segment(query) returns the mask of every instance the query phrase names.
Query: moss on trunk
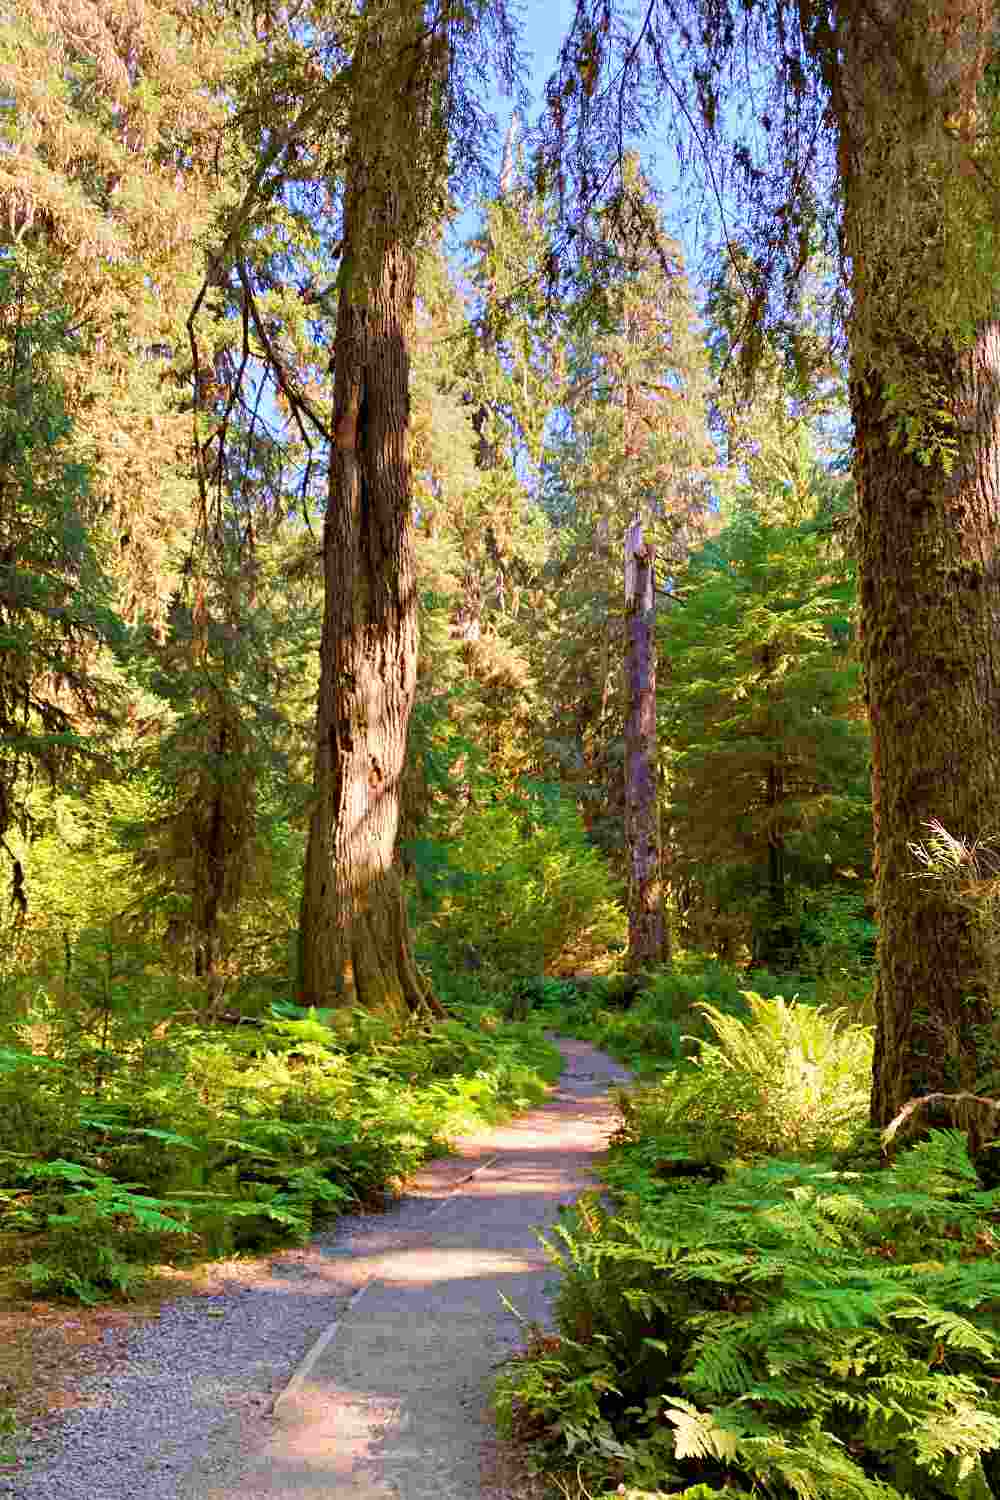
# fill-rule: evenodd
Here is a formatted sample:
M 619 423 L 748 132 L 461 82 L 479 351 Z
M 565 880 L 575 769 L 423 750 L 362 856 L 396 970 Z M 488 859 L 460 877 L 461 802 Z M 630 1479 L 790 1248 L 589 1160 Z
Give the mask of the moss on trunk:
M 872 728 L 876 900 L 880 931 L 875 997 L 877 1028 L 872 1101 L 872 1124 L 885 1126 L 907 1100 L 922 1091 L 973 1087 L 979 1067 L 976 1027 L 988 1018 L 982 934 L 941 887 L 913 877 L 920 872 L 909 846 L 926 838 L 928 821 L 936 817 L 952 832 L 970 838 L 992 831 L 1000 793 L 1000 580 L 996 562 L 1000 509 L 997 481 L 1000 440 L 995 403 L 995 376 L 1000 367 L 1000 336 L 990 324 L 967 354 L 927 350 L 927 365 L 955 394 L 955 404 L 972 418 L 960 461 L 951 476 L 907 453 L 893 439 L 882 388 L 870 378 L 853 382 L 860 531 L 860 598 L 866 687 Z

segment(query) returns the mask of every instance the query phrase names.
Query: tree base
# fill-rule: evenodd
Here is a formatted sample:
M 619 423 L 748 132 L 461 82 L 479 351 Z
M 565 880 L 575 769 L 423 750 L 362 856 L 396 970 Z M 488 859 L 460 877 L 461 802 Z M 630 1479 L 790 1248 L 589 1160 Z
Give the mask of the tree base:
M 415 1015 L 443 1019 L 447 1013 L 422 978 L 413 959 L 401 881 L 394 870 L 369 893 L 368 908 L 345 927 L 327 927 L 322 933 L 310 932 L 311 941 L 306 941 L 307 925 L 313 917 L 304 901 L 300 932 L 300 1004 L 307 1007 L 357 1008 L 399 1023 Z

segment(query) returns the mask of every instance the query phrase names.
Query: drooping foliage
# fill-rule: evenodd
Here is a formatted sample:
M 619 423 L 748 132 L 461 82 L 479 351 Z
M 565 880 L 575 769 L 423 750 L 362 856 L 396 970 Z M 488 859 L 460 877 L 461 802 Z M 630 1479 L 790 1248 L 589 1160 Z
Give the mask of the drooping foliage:
M 623 849 L 624 655 L 624 536 L 635 515 L 643 516 L 646 536 L 660 560 L 659 585 L 662 589 L 705 517 L 713 457 L 706 430 L 706 361 L 681 251 L 661 225 L 655 247 L 637 259 L 615 236 L 611 223 L 594 257 L 606 274 L 598 313 L 588 322 L 581 313 L 569 322 L 561 358 L 565 371 L 563 404 L 546 451 L 542 501 L 555 529 L 541 644 L 542 671 L 558 693 L 547 742 L 585 806 L 589 826 L 602 847 L 620 857 Z M 639 210 L 656 217 L 656 204 L 636 167 L 629 184 Z
M 152 4 L 137 9 L 125 0 L 54 7 L 19 0 L 6 28 L 0 59 L 0 84 L 6 103 L 0 122 L 5 148 L 0 154 L 0 199 L 3 242 L 38 255 L 53 297 L 88 344 L 88 358 L 76 362 L 66 389 L 66 406 L 91 461 L 95 496 L 118 545 L 112 554 L 115 573 L 123 578 L 125 615 L 160 619 L 173 580 L 194 500 L 190 415 L 186 409 L 187 319 L 205 262 L 199 242 L 226 191 L 218 176 L 218 150 L 226 116 L 225 77 L 241 60 L 252 39 L 221 11 L 208 18 L 195 7 Z
M 258 541 L 238 532 L 239 513 L 230 516 L 230 533 L 213 546 L 209 568 L 171 600 L 166 639 L 140 642 L 134 672 L 149 696 L 142 706 L 148 729 L 134 753 L 134 775 L 149 797 L 143 818 L 120 826 L 121 838 L 133 851 L 144 894 L 134 917 L 139 925 L 161 930 L 179 958 L 189 954 L 192 973 L 204 981 L 210 1005 L 221 995 L 226 976 L 283 961 L 287 934 L 303 849 L 299 829 L 308 795 L 308 725 L 315 684 L 314 661 L 320 627 L 317 589 L 287 576 L 290 538 L 286 527 Z M 241 906 L 256 913 L 249 925 L 237 919 Z
M 28 912 L 28 896 L 22 862 L 5 842 L 10 831 L 28 834 L 30 786 L 43 772 L 51 786 L 59 787 L 71 770 L 80 771 L 109 750 L 108 728 L 114 722 L 118 681 L 113 658 L 101 655 L 101 648 L 121 647 L 126 632 L 115 610 L 100 503 L 92 488 L 90 456 L 67 411 L 65 372 L 87 358 L 87 343 L 73 329 L 66 309 L 51 303 L 42 265 L 28 251 L 20 250 L 0 258 L 0 725 L 0 841 L 13 865 L 13 903 L 22 919 Z

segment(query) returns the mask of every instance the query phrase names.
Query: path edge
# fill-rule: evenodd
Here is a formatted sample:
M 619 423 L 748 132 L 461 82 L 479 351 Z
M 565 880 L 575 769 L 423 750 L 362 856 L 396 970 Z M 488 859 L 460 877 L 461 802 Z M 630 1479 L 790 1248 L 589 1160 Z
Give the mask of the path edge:
M 289 1380 L 272 1402 L 268 1415 L 277 1418 L 281 1418 L 283 1406 L 291 1402 L 306 1383 L 320 1357 L 334 1341 L 338 1332 L 366 1291 L 379 1279 L 374 1270 L 351 1296 L 342 1314 L 330 1323 L 316 1339 L 299 1362 Z M 449 1202 L 456 1189 L 500 1160 L 500 1153 L 483 1160 L 471 1170 L 452 1180 L 447 1186 L 447 1195 L 425 1216 L 428 1220 Z

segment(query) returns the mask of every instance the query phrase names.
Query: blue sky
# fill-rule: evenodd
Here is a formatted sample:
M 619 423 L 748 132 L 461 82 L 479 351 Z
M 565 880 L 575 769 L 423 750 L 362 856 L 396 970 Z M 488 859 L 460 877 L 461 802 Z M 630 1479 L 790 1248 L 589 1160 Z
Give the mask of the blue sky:
M 522 21 L 522 51 L 527 67 L 527 85 L 531 98 L 531 112 L 529 122 L 536 118 L 540 108 L 545 82 L 554 69 L 560 45 L 570 26 L 575 9 L 575 0 L 525 0 L 519 8 Z M 498 153 L 509 125 L 514 102 L 494 89 L 486 102 L 496 117 L 498 125 Z M 458 237 L 464 240 L 478 228 L 478 216 L 473 208 L 467 208 L 457 222 Z M 499 155 L 496 165 L 499 174 Z
M 559 48 L 570 27 L 575 13 L 575 0 L 522 0 L 519 10 L 522 22 L 522 51 L 528 68 L 527 85 L 531 98 L 530 124 L 534 122 L 541 108 L 544 86 L 555 67 Z M 697 286 L 695 271 L 696 254 L 693 239 L 686 231 L 682 215 L 671 216 L 669 202 L 679 203 L 681 196 L 677 171 L 671 168 L 668 150 L 662 150 L 659 171 L 650 171 L 651 179 L 665 199 L 665 219 L 668 232 L 676 236 L 684 246 L 689 273 Z M 500 144 L 504 140 L 514 102 L 494 91 L 489 103 L 498 121 Z M 478 228 L 478 218 L 474 210 L 467 210 L 458 221 L 457 229 L 460 238 L 465 239 Z M 658 149 L 661 145 L 652 134 L 646 141 L 637 143 L 644 159 L 649 148 Z
M 540 102 L 542 86 L 554 67 L 559 47 L 570 26 L 575 10 L 574 0 L 525 0 L 522 12 L 524 27 L 525 50 L 531 54 L 532 72 L 531 88 L 536 106 Z

